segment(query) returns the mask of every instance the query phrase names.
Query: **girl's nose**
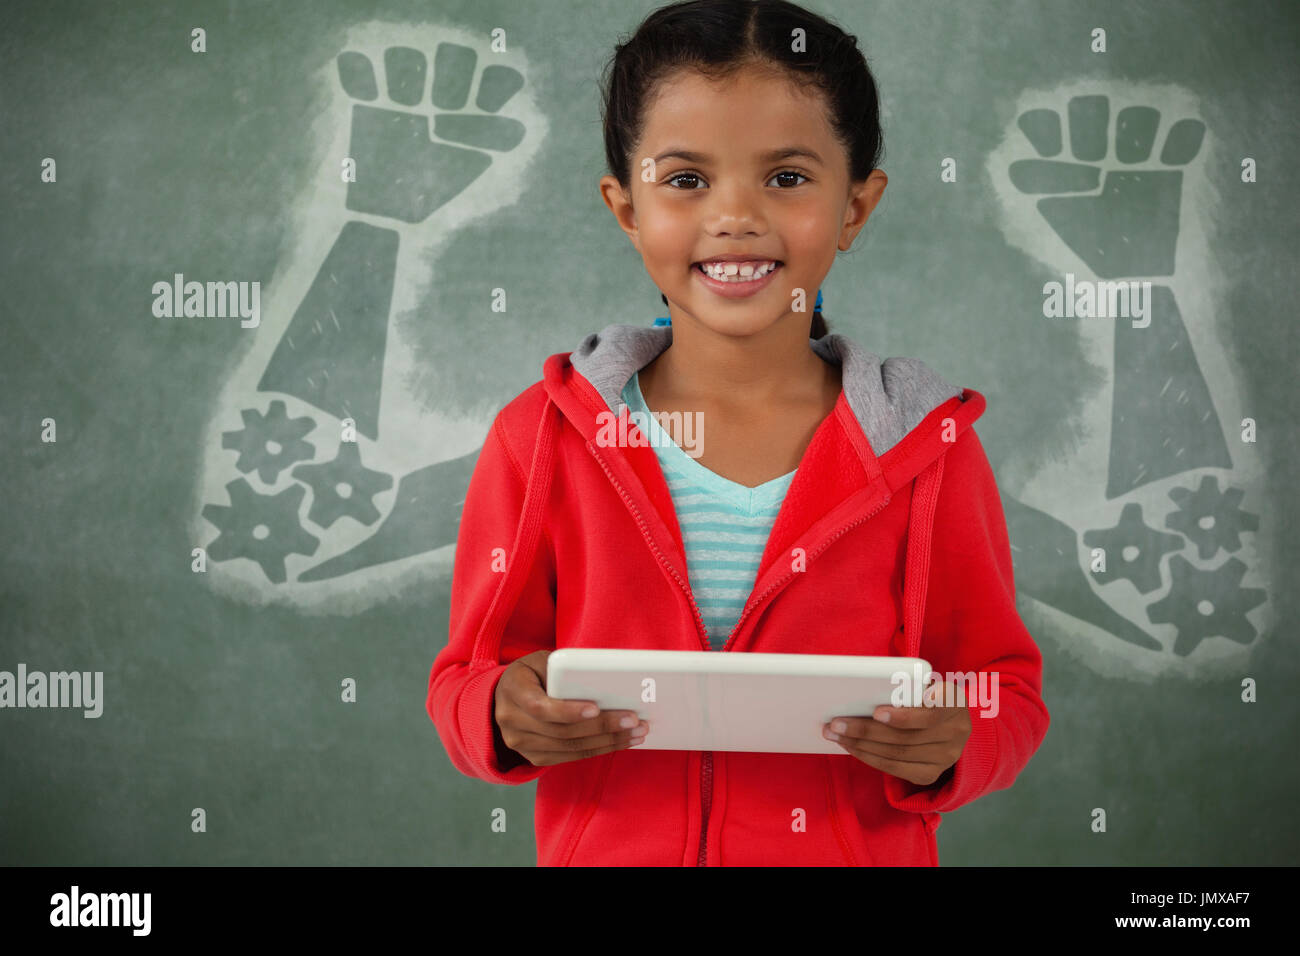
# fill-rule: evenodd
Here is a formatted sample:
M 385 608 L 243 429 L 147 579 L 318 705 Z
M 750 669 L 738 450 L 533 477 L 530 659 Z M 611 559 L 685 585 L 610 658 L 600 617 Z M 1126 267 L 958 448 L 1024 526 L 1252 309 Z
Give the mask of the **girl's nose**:
M 755 190 L 743 186 L 718 187 L 712 198 L 706 220 L 714 234 L 755 234 L 763 228 L 763 217 L 760 194 Z

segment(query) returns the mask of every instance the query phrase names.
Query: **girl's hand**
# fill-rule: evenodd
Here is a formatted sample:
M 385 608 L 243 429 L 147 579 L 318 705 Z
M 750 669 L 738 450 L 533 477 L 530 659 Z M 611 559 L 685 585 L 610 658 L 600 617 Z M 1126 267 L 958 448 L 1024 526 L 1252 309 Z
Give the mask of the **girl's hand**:
M 587 758 L 634 746 L 644 740 L 649 724 L 639 720 L 635 711 L 605 710 L 588 719 L 583 712 L 596 706 L 590 701 L 558 699 L 548 696 L 545 689 L 547 659 L 552 651 L 542 650 L 520 657 L 503 671 L 494 691 L 494 719 L 501 744 L 533 765 L 540 767 Z M 623 717 L 632 717 L 633 726 L 626 728 L 621 725 Z
M 877 707 L 873 717 L 838 717 L 823 727 L 823 735 L 836 741 L 835 725 L 842 721 L 845 728 L 838 733 L 838 743 L 851 755 L 871 766 L 912 783 L 925 786 L 933 783 L 958 760 L 973 728 L 962 685 L 936 683 L 925 688 L 922 707 Z M 945 687 L 952 687 L 947 693 L 955 702 L 955 706 L 943 707 Z

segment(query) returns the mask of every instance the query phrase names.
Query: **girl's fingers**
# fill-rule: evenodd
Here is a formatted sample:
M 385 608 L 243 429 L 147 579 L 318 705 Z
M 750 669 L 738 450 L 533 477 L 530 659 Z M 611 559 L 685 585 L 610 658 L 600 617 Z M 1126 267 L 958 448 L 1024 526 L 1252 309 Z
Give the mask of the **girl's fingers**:
M 921 764 L 940 766 L 949 766 L 956 759 L 951 757 L 951 747 L 940 744 L 925 744 L 912 746 L 885 744 L 858 740 L 852 741 L 840 740 L 840 744 L 848 752 L 856 756 L 889 762 L 894 764 L 915 766 Z
M 830 731 L 838 734 L 841 739 L 874 741 L 882 743 L 905 744 L 909 745 L 941 742 L 951 738 L 951 732 L 942 725 L 918 728 L 905 728 L 893 726 L 870 718 L 856 717 L 837 717 L 823 726 L 823 732 Z M 845 723 L 845 730 L 837 732 L 832 729 L 839 720 Z
M 596 756 L 631 746 L 635 740 L 644 740 L 645 734 L 633 735 L 635 728 L 616 732 L 577 737 L 557 737 L 535 733 L 524 733 L 518 745 L 512 748 L 521 753 L 528 753 L 530 761 L 539 766 Z M 536 759 L 539 755 L 543 758 L 541 762 Z
M 913 782 L 913 778 L 919 776 L 929 782 L 936 781 L 943 771 L 938 763 L 917 762 L 892 759 L 875 754 L 849 750 L 850 754 L 868 765 L 899 778 Z

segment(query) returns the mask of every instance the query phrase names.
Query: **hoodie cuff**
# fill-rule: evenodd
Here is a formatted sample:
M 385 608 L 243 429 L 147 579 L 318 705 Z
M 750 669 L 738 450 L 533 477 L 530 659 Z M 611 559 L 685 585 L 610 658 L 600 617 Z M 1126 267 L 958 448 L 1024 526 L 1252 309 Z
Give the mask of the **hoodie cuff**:
M 998 748 L 996 718 L 983 718 L 975 708 L 969 708 L 973 729 L 956 763 L 932 784 L 925 786 L 918 785 L 886 773 L 884 779 L 886 800 L 897 809 L 922 813 L 951 811 L 975 799 L 984 792 L 996 764 Z
M 546 767 L 536 767 L 520 756 L 517 763 L 506 766 L 501 763 L 496 747 L 497 731 L 494 717 L 496 685 L 509 664 L 499 664 L 482 670 L 470 678 L 458 699 L 457 718 L 466 744 L 467 754 L 481 778 L 493 783 L 517 785 L 536 779 L 545 771 Z

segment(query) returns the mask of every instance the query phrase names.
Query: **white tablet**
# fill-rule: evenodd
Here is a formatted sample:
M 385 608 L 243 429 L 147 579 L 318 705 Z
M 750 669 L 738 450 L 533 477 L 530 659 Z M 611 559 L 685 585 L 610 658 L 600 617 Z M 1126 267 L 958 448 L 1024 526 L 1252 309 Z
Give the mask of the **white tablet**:
M 831 754 L 844 754 L 843 747 L 822 737 L 822 727 L 836 716 L 870 716 L 879 705 L 918 706 L 930 681 L 930 665 L 921 658 L 896 657 L 622 649 L 561 648 L 548 656 L 547 692 L 552 698 L 594 701 L 602 710 L 621 709 L 634 711 L 650 725 L 642 749 Z

